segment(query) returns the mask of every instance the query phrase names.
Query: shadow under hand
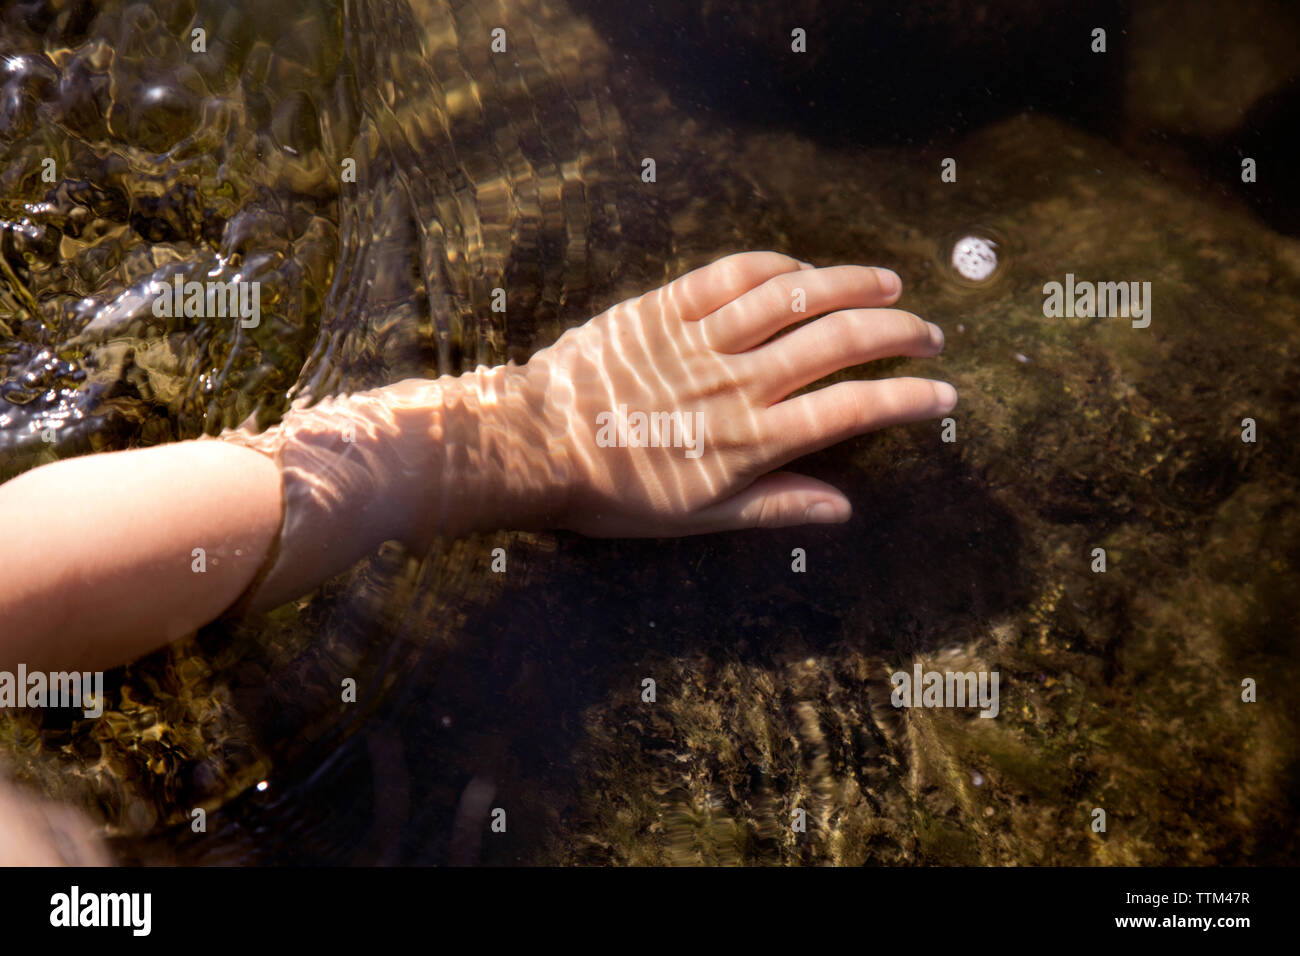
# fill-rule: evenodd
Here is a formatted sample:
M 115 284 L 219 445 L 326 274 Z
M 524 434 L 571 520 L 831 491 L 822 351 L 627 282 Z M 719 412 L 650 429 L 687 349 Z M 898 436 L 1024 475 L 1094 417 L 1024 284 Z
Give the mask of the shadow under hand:
M 844 489 L 857 507 L 849 524 L 659 540 L 602 540 L 561 535 L 556 553 L 511 553 L 511 580 L 503 600 L 473 611 L 417 715 L 404 721 L 409 751 L 431 754 L 439 780 L 417 780 L 409 805 L 422 808 L 403 839 L 411 860 L 446 862 L 464 814 L 461 791 L 493 781 L 496 805 L 508 809 L 511 840 L 484 839 L 479 862 L 504 863 L 556 857 L 560 845 L 582 855 L 587 837 L 581 808 L 593 798 L 585 769 L 593 723 L 629 748 L 626 767 L 606 769 L 635 793 L 636 763 L 657 746 L 670 750 L 647 715 L 644 726 L 605 727 L 606 715 L 639 700 L 647 677 L 658 678 L 663 719 L 671 720 L 676 681 L 692 659 L 755 674 L 815 656 L 842 678 L 868 660 L 897 670 L 912 660 L 986 634 L 992 621 L 1017 609 L 1028 597 L 1032 582 L 1019 524 L 955 453 L 923 455 L 914 429 L 872 437 L 869 453 L 847 444 L 801 461 L 800 468 Z M 793 571 L 795 548 L 803 548 L 807 571 Z M 738 692 L 730 682 L 712 690 L 723 699 Z M 486 811 L 470 828 L 487 828 Z

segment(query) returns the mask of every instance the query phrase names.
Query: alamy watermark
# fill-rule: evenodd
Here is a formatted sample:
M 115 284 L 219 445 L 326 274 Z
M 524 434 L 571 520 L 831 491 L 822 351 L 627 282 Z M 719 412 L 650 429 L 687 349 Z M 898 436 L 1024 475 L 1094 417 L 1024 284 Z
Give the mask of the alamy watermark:
M 25 664 L 19 663 L 17 672 L 0 671 L 0 707 L 61 708 L 83 708 L 83 715 L 88 718 L 97 718 L 103 714 L 104 699 L 103 688 L 104 676 L 102 671 L 90 672 L 62 672 L 28 671 Z
M 260 323 L 260 282 L 236 280 L 226 281 L 185 281 L 182 275 L 177 274 L 170 289 L 164 282 L 153 286 L 156 293 L 152 309 L 155 317 L 222 318 L 238 318 L 242 328 L 256 328 Z
M 121 927 L 131 929 L 133 935 L 138 937 L 151 935 L 152 894 L 148 892 L 97 893 L 81 891 L 79 885 L 72 885 L 67 893 L 56 893 L 51 898 L 50 925 L 54 927 Z
M 1043 316 L 1049 318 L 1068 317 L 1072 318 L 1117 317 L 1132 318 L 1132 328 L 1147 328 L 1151 321 L 1151 282 L 1076 282 L 1073 273 L 1066 273 L 1064 284 L 1052 280 L 1043 286 L 1044 301 Z
M 891 702 L 895 708 L 908 707 L 980 707 L 980 718 L 995 718 L 999 712 L 999 672 L 978 671 L 962 672 L 923 671 L 922 664 L 917 662 L 911 675 L 904 671 L 893 672 L 890 679 L 895 688 L 891 695 Z
M 616 410 L 599 412 L 596 417 L 597 432 L 596 442 L 599 447 L 670 447 L 683 448 L 685 458 L 698 459 L 703 453 L 703 412 L 628 412 L 626 404 L 620 404 Z

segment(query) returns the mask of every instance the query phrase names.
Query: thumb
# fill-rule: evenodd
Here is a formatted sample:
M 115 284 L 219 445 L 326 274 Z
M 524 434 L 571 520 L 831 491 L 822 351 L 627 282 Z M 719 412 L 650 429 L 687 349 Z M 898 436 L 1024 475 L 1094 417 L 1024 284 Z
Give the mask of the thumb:
M 692 521 L 692 534 L 751 528 L 772 528 L 811 524 L 844 523 L 851 516 L 852 508 L 847 498 L 833 486 L 811 477 L 790 472 L 775 472 L 759 479 L 747 488 L 728 499 L 699 511 Z

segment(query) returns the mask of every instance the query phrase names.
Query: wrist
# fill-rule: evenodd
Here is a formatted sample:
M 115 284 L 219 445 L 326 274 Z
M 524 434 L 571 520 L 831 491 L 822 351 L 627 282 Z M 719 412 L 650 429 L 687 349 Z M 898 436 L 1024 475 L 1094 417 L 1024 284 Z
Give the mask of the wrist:
M 481 367 L 458 377 L 447 376 L 433 381 L 410 379 L 389 387 L 403 437 L 415 450 L 403 458 L 419 464 L 408 470 L 406 485 L 407 509 L 413 516 L 410 532 L 402 537 L 413 547 L 427 547 L 438 536 L 452 538 L 471 533 L 504 529 L 527 530 L 556 527 L 567 509 L 569 460 L 563 422 L 552 421 L 547 409 L 544 378 L 524 366 Z

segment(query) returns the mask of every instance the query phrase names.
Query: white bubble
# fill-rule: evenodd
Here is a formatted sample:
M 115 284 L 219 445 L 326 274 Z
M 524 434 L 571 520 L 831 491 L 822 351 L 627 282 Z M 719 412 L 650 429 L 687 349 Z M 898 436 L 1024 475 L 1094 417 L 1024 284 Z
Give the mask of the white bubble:
M 973 236 L 965 236 L 954 245 L 952 256 L 952 265 L 961 276 L 972 281 L 983 281 L 993 274 L 997 267 L 996 243 L 990 240 Z

